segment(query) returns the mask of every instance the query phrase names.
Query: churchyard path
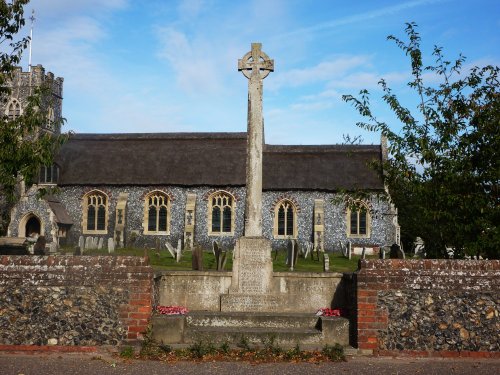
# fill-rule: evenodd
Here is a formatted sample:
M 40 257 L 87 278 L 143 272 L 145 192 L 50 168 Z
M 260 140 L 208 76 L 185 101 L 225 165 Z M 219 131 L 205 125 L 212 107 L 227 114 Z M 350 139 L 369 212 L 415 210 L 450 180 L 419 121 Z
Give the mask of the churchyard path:
M 16 354 L 0 353 L 0 375 L 71 375 L 75 374 L 96 375 L 158 375 L 162 374 L 175 375 L 198 375 L 202 374 L 235 375 L 255 374 L 262 375 L 269 374 L 278 375 L 349 374 L 366 375 L 381 374 L 410 374 L 491 375 L 500 373 L 500 359 L 426 359 L 404 358 L 381 358 L 359 357 L 349 358 L 347 362 L 314 364 L 296 363 L 280 363 L 254 364 L 238 362 L 187 362 L 167 363 L 156 361 L 148 361 L 136 360 L 129 361 L 107 355 L 95 354 Z

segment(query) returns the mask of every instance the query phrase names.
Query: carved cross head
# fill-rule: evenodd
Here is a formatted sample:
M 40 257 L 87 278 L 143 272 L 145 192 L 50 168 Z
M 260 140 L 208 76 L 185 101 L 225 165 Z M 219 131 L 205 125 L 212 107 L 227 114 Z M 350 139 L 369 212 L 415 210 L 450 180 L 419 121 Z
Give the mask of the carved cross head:
M 274 71 L 274 60 L 272 60 L 261 50 L 262 44 L 260 43 L 251 43 L 251 50 L 243 56 L 243 58 L 238 60 L 238 71 L 241 71 L 245 77 L 249 79 L 253 78 L 262 79 L 266 78 L 270 72 Z

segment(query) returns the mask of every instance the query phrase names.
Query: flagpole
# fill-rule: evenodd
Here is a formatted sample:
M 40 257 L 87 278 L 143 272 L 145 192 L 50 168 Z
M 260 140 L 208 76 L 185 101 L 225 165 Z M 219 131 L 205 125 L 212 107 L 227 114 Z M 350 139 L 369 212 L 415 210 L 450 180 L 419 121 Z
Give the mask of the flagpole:
M 29 61 L 28 72 L 31 72 L 32 62 L 32 50 L 33 32 L 33 28 L 35 20 L 35 12 L 33 8 L 32 10 L 32 14 L 30 18 L 31 22 L 30 36 L 29 49 Z

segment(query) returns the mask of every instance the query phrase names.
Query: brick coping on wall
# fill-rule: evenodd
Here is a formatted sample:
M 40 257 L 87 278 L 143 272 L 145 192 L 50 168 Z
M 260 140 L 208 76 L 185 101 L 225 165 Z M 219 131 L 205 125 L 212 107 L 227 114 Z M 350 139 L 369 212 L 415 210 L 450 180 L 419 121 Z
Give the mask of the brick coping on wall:
M 389 356 L 434 357 L 453 358 L 457 357 L 478 358 L 500 358 L 500 352 L 479 351 L 421 350 L 384 350 L 379 347 L 379 331 L 387 330 L 389 322 L 388 312 L 379 306 L 379 292 L 408 290 L 415 291 L 463 291 L 474 292 L 484 289 L 486 284 L 494 293 L 499 291 L 500 260 L 412 260 L 391 259 L 389 260 L 360 260 L 358 270 L 354 274 L 356 282 L 356 315 L 354 320 L 357 332 L 357 345 L 360 351 L 368 352 L 372 351 L 374 355 Z

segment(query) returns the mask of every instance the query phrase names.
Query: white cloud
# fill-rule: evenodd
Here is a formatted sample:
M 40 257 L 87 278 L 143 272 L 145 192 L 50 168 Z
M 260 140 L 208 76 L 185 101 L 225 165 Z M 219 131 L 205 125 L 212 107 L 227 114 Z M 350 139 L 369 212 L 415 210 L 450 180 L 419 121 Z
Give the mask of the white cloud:
M 414 1 L 409 1 L 395 5 L 385 7 L 374 10 L 336 19 L 326 22 L 317 24 L 313 26 L 302 28 L 288 32 L 279 36 L 282 38 L 288 38 L 297 35 L 318 33 L 341 26 L 358 23 L 382 17 L 386 17 L 404 10 L 450 0 L 412 0 Z
M 296 87 L 316 83 L 320 81 L 327 81 L 341 77 L 349 71 L 362 66 L 366 66 L 370 64 L 370 58 L 367 56 L 341 56 L 328 61 L 324 61 L 312 67 L 301 69 L 293 69 L 288 71 L 282 72 L 270 82 L 269 87 L 270 89 L 275 90 L 285 87 Z
M 210 41 L 203 39 L 193 40 L 188 40 L 186 34 L 171 27 L 157 28 L 157 36 L 160 42 L 160 48 L 158 54 L 160 58 L 169 63 L 174 71 L 178 87 L 182 90 L 188 92 L 202 94 L 219 92 L 222 88 L 223 79 L 220 75 L 221 67 L 225 65 L 220 61 L 221 55 L 214 50 Z
M 184 20 L 191 20 L 199 15 L 204 9 L 207 4 L 205 0 L 181 0 L 177 8 L 178 9 L 179 17 Z

